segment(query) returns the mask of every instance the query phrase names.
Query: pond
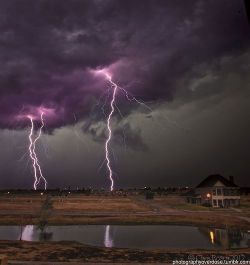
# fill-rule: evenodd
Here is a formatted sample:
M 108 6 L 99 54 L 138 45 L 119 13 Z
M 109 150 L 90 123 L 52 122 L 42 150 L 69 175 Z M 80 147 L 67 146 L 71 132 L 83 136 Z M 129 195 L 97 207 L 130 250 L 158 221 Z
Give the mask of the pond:
M 232 248 L 242 248 L 250 246 L 250 234 L 239 230 L 229 230 L 210 228 L 187 226 L 163 225 L 126 225 L 80 225 L 58 226 L 47 226 L 46 233 L 42 234 L 34 225 L 28 225 L 22 228 L 19 226 L 0 226 L 0 240 L 19 240 L 22 233 L 22 239 L 28 241 L 39 241 L 43 240 L 56 241 L 77 241 L 86 244 L 95 246 L 108 247 L 131 248 L 147 249 L 152 248 L 188 248 L 209 249 Z

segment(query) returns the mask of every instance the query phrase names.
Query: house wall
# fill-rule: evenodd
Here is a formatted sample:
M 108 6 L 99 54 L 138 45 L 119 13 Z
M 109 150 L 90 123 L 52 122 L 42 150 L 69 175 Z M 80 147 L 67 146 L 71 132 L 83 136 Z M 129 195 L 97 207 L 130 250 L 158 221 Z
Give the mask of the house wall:
M 201 204 L 209 204 L 214 207 L 223 207 L 238 206 L 240 203 L 239 188 L 229 187 L 222 186 L 222 183 L 218 182 L 212 187 L 197 188 L 194 193 L 201 195 Z

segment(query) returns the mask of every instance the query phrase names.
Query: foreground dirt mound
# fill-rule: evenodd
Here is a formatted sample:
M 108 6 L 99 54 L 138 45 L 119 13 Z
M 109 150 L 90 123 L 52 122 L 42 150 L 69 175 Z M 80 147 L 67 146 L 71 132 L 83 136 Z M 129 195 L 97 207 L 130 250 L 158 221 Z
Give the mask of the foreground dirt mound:
M 133 250 L 129 249 L 107 248 L 93 247 L 74 242 L 36 242 L 14 241 L 0 241 L 0 254 L 7 255 L 10 260 L 31 261 L 62 261 L 85 262 L 160 262 L 170 262 L 175 259 L 182 259 L 187 260 L 191 258 L 194 259 L 198 255 L 202 255 L 203 257 L 220 256 L 230 256 L 235 257 L 236 255 L 240 255 L 246 259 L 250 259 L 250 248 L 242 249 L 214 251 L 194 250 L 163 249 L 159 250 Z

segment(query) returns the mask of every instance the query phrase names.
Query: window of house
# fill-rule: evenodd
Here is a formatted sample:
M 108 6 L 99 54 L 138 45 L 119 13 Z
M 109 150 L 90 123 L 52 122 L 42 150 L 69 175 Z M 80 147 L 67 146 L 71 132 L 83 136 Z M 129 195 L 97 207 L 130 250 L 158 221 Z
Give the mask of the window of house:
M 217 189 L 217 195 L 222 195 L 222 190 L 221 189 Z
M 218 200 L 218 206 L 221 207 L 223 206 L 222 201 L 223 200 Z
M 216 189 L 213 189 L 213 195 L 216 195 Z
M 217 200 L 213 200 L 213 205 L 216 206 L 217 206 Z

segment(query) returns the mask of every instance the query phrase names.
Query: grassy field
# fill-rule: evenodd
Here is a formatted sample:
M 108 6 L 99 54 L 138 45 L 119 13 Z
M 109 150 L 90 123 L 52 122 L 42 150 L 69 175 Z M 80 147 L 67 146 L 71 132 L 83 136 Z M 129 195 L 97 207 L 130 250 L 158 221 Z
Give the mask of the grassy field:
M 193 225 L 201 227 L 234 228 L 240 228 L 246 230 L 250 230 L 250 221 L 248 220 L 250 207 L 250 197 L 242 197 L 241 207 L 237 209 L 214 209 L 185 203 L 185 198 L 181 196 L 163 196 L 155 197 L 154 200 L 147 200 L 142 196 L 130 196 L 126 197 L 110 196 L 97 196 L 71 195 L 63 198 L 59 197 L 52 197 L 53 207 L 52 215 L 49 219 L 49 224 L 60 225 L 89 224 L 129 224 L 133 225 L 150 224 L 164 224 Z M 250 257 L 250 249 L 220 250 L 213 251 L 197 250 L 187 250 L 183 249 L 179 250 L 170 249 L 158 250 L 135 250 L 111 248 L 104 248 L 87 246 L 79 243 L 69 242 L 35 242 L 11 241 L 0 241 L 0 253 L 8 256 L 10 260 L 49 261 L 60 261 L 91 262 L 95 263 L 102 262 L 169 262 L 176 258 L 182 258 L 187 259 L 189 255 L 225 255 L 225 256 L 242 254 Z M 21 195 L 7 195 L 0 197 L 0 224 L 11 225 L 37 224 L 40 209 L 45 197 L 40 195 L 31 196 Z
M 130 196 L 126 197 L 71 195 L 67 197 L 53 197 L 53 214 L 49 220 L 50 224 L 64 225 L 71 224 L 170 224 L 205 225 L 221 227 L 239 227 L 250 230 L 250 223 L 246 220 L 241 219 L 240 217 L 249 217 L 250 203 L 250 197 L 242 197 L 241 207 L 237 209 L 214 209 L 186 203 L 184 197 L 180 196 L 162 196 L 157 197 L 153 200 L 147 200 L 142 196 Z M 17 195 L 0 196 L 0 224 L 36 224 L 39 211 L 46 196 L 37 195 L 33 196 Z
M 117 197 L 93 196 L 70 195 L 70 196 L 61 198 L 61 197 L 52 197 L 53 205 L 55 211 L 64 212 L 70 211 L 71 212 L 107 212 L 111 211 L 120 212 L 131 212 L 146 211 L 150 209 L 146 205 L 137 204 L 136 201 L 129 199 L 131 198 Z M 33 195 L 34 196 L 14 195 L 0 197 L 0 210 L 15 211 L 30 211 L 34 212 L 39 210 L 42 202 L 45 198 L 45 196 Z
M 71 195 L 66 197 L 60 197 L 56 196 L 52 198 L 53 204 L 55 210 L 65 212 L 69 211 L 98 212 L 106 212 L 110 211 L 119 212 L 143 212 L 152 210 L 153 206 L 152 205 L 163 210 L 175 209 L 199 211 L 212 211 L 217 209 L 187 203 L 184 196 L 173 195 L 171 196 L 156 196 L 154 200 L 145 200 L 143 196 L 130 196 L 126 197 L 112 196 L 97 196 L 75 195 Z M 9 194 L 11 195 L 0 196 L 0 211 L 6 210 L 9 211 L 37 211 L 41 206 L 42 201 L 45 199 L 45 195 L 15 195 Z M 250 210 L 250 196 L 241 196 L 241 206 L 238 208 L 243 208 L 246 210 Z
M 250 196 L 243 196 L 241 199 L 241 203 L 240 208 L 243 208 L 244 210 L 248 210 L 249 212 L 250 208 Z

